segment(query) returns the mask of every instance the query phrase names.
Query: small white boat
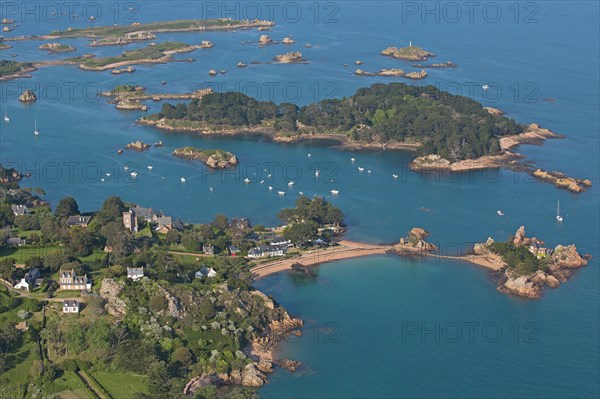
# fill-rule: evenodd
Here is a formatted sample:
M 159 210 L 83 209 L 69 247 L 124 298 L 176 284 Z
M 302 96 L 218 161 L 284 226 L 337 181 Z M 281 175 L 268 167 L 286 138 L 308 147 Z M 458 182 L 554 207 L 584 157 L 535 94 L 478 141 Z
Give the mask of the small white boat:
M 37 122 L 35 118 L 34 121 L 34 133 L 35 135 L 39 135 L 40 132 L 39 131 L 37 127 Z
M 153 168 L 153 166 L 152 165 L 148 165 L 147 168 L 148 170 L 152 170 Z
M 278 195 L 281 196 L 285 196 L 286 194 L 286 192 L 282 191 L 278 191 Z
M 274 187 L 270 186 L 268 187 L 269 191 L 272 191 L 274 189 L 272 188 Z
M 395 179 L 398 179 L 399 177 L 399 175 L 398 174 L 394 174 L 391 176 Z
M 104 182 L 106 180 L 103 178 L 101 178 L 101 181 Z
M 268 174 L 268 178 L 271 178 L 272 176 L 272 174 Z
M 504 216 L 504 213 L 500 210 L 498 210 L 497 213 L 499 216 Z
M 109 177 L 112 175 L 110 173 L 106 173 L 106 176 Z
M 180 180 L 183 184 L 184 183 L 186 182 L 186 179 L 183 177 L 181 177 Z
M 355 162 L 355 158 L 353 158 L 355 157 L 351 158 L 351 162 L 355 163 L 353 162 Z
M 213 187 L 209 187 L 209 191 L 213 192 L 212 191 L 214 190 Z
M 247 185 L 249 183 L 252 181 L 248 178 L 245 178 L 244 181 Z
M 137 177 L 138 173 L 134 171 L 135 172 L 131 172 L 130 175 L 130 176 L 134 178 Z
M 556 220 L 559 222 L 563 222 L 563 218 L 560 213 L 560 201 L 558 201 L 557 205 L 557 209 Z
M 373 173 L 372 172 L 370 169 L 366 172 L 369 174 Z
M 262 180 L 261 179 L 260 184 L 264 184 L 264 182 L 266 181 Z
M 489 89 L 489 85 L 488 84 L 484 84 L 483 86 L 482 84 L 482 88 L 483 90 L 487 90 Z
M 10 119 L 7 114 L 6 108 L 5 106 L 4 121 L 8 123 L 9 121 L 10 123 Z
M 303 195 L 305 194 L 301 191 L 300 190 L 299 195 L 303 196 L 301 195 Z
M 126 171 L 130 168 L 128 166 L 124 166 L 123 170 L 124 169 Z
M 311 153 L 308 153 L 307 156 L 309 158 L 311 158 L 312 154 L 311 156 Z
M 339 191 L 334 189 L 332 189 L 331 192 L 332 195 L 338 195 L 339 193 Z
M 320 171 L 318 170 L 315 171 L 315 176 L 319 176 L 320 175 Z
M 358 167 L 358 169 L 361 173 L 362 172 L 365 170 L 364 167 Z
M 294 186 L 295 182 L 294 181 L 290 181 L 289 183 L 288 181 L 288 186 L 290 187 Z

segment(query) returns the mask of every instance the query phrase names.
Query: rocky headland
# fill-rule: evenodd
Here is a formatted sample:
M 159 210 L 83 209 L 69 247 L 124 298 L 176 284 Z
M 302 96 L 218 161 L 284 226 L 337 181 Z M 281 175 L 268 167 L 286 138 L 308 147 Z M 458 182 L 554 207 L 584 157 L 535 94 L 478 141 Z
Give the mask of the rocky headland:
M 530 124 L 525 132 L 517 135 L 513 135 L 500 138 L 501 153 L 494 155 L 488 155 L 477 158 L 452 162 L 436 154 L 431 154 L 415 158 L 410 165 L 411 169 L 419 171 L 439 171 L 462 172 L 492 168 L 503 168 L 528 173 L 539 180 L 551 183 L 557 187 L 566 189 L 572 192 L 579 193 L 592 186 L 591 180 L 570 177 L 561 172 L 549 172 L 541 169 L 537 169 L 523 162 L 524 156 L 511 150 L 517 146 L 523 144 L 541 145 L 547 139 L 561 138 L 565 137 L 555 133 L 536 124 Z M 500 115 L 502 111 L 488 106 L 487 111 L 494 115 Z
M 201 162 L 211 169 L 215 169 L 216 170 L 234 167 L 239 163 L 238 158 L 233 154 L 220 149 L 210 149 L 204 150 L 199 148 L 187 146 L 189 147 L 180 148 L 173 151 L 173 156 L 190 160 L 196 160 Z

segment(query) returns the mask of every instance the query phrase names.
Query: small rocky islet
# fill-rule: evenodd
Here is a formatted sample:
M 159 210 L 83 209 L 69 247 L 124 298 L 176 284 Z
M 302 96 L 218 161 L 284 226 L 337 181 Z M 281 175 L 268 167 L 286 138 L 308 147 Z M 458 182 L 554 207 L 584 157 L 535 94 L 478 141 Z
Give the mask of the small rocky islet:
M 173 156 L 184 159 L 200 161 L 209 168 L 217 170 L 230 168 L 231 167 L 235 167 L 239 162 L 237 156 L 221 149 L 202 149 L 195 147 L 188 146 L 186 147 L 175 149 L 172 154 Z

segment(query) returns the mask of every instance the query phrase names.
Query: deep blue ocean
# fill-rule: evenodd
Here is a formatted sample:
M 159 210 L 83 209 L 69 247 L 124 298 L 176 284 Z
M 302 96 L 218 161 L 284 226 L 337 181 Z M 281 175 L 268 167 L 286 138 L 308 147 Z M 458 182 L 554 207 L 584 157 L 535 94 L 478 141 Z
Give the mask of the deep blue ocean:
M 61 2 L 4 2 L 0 8 L 1 16 L 15 20 L 18 26 L 4 37 L 47 33 L 69 27 L 212 17 L 275 19 L 277 25 L 269 35 L 277 41 L 291 34 L 297 44 L 258 47 L 258 31 L 163 34 L 155 41 L 214 42 L 215 48 L 176 56 L 197 61 L 135 67 L 134 75 L 82 71 L 73 66 L 42 67 L 30 78 L 0 83 L 2 114 L 6 111 L 11 122 L 0 124 L 0 162 L 33 174 L 22 186 L 44 188 L 51 203 L 72 194 L 83 211 L 96 209 L 112 194 L 188 221 L 206 222 L 218 213 L 250 217 L 255 224 L 276 225 L 279 209 L 292 206 L 297 193 L 324 195 L 346 213 L 349 239 L 378 243 L 396 241 L 415 225 L 431 231 L 431 239 L 449 254 L 489 236 L 503 240 L 521 225 L 550 245 L 575 243 L 580 251 L 596 258 L 556 290 L 546 289 L 542 300 L 530 301 L 500 294 L 490 272 L 468 264 L 439 261 L 414 261 L 387 256 L 325 264 L 315 269 L 318 277 L 309 279 L 285 273 L 262 279 L 255 284 L 307 322 L 303 337 L 283 344 L 282 355 L 302 361 L 307 369 L 300 373 L 276 372 L 261 392 L 263 398 L 401 398 L 598 397 L 600 368 L 599 277 L 600 92 L 599 5 L 597 1 L 467 2 L 338 1 L 321 2 L 219 2 L 165 1 L 80 3 L 63 15 L 69 6 Z M 144 112 L 120 112 L 97 94 L 122 83 L 142 85 L 152 92 L 188 92 L 207 87 L 220 91 L 240 90 L 259 99 L 302 104 L 354 94 L 355 90 L 373 83 L 395 81 L 432 85 L 500 109 L 522 124 L 535 122 L 567 137 L 537 146 L 523 146 L 518 150 L 541 167 L 594 181 L 592 189 L 576 195 L 511 171 L 492 171 L 442 176 L 414 174 L 405 167 L 414 155 L 408 152 L 373 151 L 352 153 L 332 149 L 323 144 L 276 145 L 261 138 L 205 138 L 183 134 L 171 134 L 133 124 Z M 455 62 L 457 69 L 429 69 L 425 81 L 353 76 L 356 59 L 367 72 L 388 68 L 414 69 L 411 64 L 378 55 L 387 46 L 407 46 L 410 42 L 438 54 L 430 62 Z M 14 48 L 1 51 L 0 58 L 27 61 L 57 60 L 76 54 L 113 55 L 148 43 L 117 47 L 89 47 L 87 38 L 60 41 L 77 47 L 77 53 L 49 55 L 38 49 L 39 41 L 11 42 Z M 234 171 L 212 173 L 191 162 L 171 157 L 172 149 L 187 145 L 225 149 L 238 155 L 242 164 Z M 299 49 L 310 63 L 301 65 L 258 64 L 236 69 L 237 62 L 269 62 L 274 55 Z M 166 146 L 141 153 L 116 153 L 131 140 L 163 141 Z M 26 107 L 17 98 L 25 88 L 36 91 L 40 101 Z M 559 199 L 565 223 L 555 222 L 556 203 Z M 228 70 L 226 75 L 208 77 L 209 69 Z M 150 112 L 157 112 L 162 104 L 149 101 Z M 85 22 L 84 16 L 96 15 L 96 22 Z M 140 172 L 135 180 L 127 174 L 134 169 Z M 33 136 L 34 119 L 41 134 Z M 341 192 L 336 198 L 329 193 L 334 188 Z M 358 172 L 358 165 L 373 173 Z

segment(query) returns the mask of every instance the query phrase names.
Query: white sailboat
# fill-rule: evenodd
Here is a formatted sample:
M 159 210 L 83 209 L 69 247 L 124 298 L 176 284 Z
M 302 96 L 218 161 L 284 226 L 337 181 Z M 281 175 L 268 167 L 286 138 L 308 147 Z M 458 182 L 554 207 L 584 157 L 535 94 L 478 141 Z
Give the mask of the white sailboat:
M 10 120 L 9 116 L 8 118 L 6 107 L 5 106 L 4 121 L 8 123 Z
M 185 177 L 181 177 L 180 180 L 182 183 L 185 183 L 186 181 Z
M 35 118 L 34 119 L 34 133 L 35 135 L 39 135 L 39 131 L 37 127 L 37 122 Z
M 504 214 L 501 210 L 497 210 L 498 217 L 499 216 L 504 216 Z
M 557 206 L 557 211 L 556 218 L 558 222 L 562 222 L 563 220 L 563 218 L 560 213 L 560 201 L 558 201 Z
M 335 196 L 339 194 L 339 191 L 335 189 L 332 189 L 331 192 L 331 194 Z

